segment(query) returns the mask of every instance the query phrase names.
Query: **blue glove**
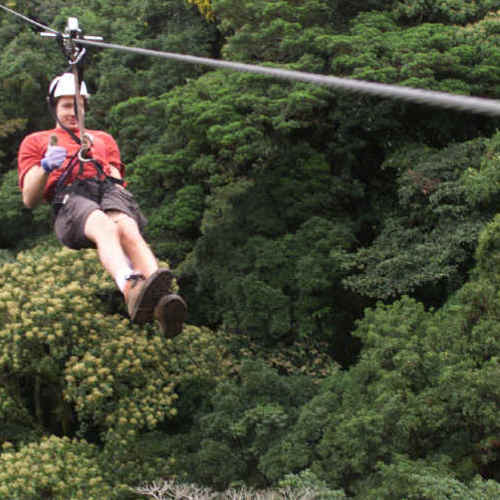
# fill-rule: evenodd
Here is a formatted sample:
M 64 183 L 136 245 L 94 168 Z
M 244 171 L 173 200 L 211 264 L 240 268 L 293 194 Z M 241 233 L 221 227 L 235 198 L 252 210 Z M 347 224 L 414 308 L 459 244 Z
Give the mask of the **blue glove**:
M 45 156 L 41 161 L 41 165 L 45 172 L 50 173 L 54 170 L 60 167 L 64 161 L 67 155 L 67 151 L 64 147 L 58 146 L 48 146 Z

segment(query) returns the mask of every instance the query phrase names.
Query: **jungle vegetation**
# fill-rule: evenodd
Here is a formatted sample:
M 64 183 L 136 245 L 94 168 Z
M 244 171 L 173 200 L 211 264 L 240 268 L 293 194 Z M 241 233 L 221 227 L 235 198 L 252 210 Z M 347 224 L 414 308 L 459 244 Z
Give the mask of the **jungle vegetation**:
M 172 341 L 162 338 L 153 324 L 142 327 L 130 324 L 119 293 L 102 270 L 93 250 L 76 252 L 61 248 L 52 234 L 50 208 L 24 209 L 17 183 L 17 149 L 25 134 L 53 126 L 44 100 L 50 80 L 68 66 L 54 41 L 41 39 L 35 29 L 0 10 L 0 499 L 144 499 L 139 487 L 159 480 L 222 492 L 242 487 L 263 491 L 315 491 L 315 498 L 343 499 L 478 500 L 500 498 L 500 214 L 500 135 L 498 118 L 344 92 L 316 86 L 101 49 L 89 50 L 84 77 L 92 94 L 86 126 L 110 131 L 120 145 L 129 183 L 149 221 L 146 236 L 158 257 L 176 271 L 178 286 L 189 303 L 189 320 L 184 333 Z M 111 43 L 490 98 L 500 97 L 500 5 L 498 0 L 73 0 L 7 1 L 8 7 L 62 31 L 69 16 L 77 17 L 84 30 Z

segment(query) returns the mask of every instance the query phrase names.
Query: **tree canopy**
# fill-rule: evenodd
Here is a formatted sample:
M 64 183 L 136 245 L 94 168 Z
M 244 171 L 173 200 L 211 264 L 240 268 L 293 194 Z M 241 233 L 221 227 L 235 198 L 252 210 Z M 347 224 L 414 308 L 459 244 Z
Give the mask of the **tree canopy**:
M 17 183 L 16 160 L 19 143 L 27 133 L 53 126 L 45 101 L 49 81 L 68 66 L 54 41 L 40 38 L 37 30 L 2 10 L 0 16 L 0 210 L 2 225 L 0 241 L 0 498 L 139 498 L 141 483 L 192 483 L 218 491 L 244 486 L 259 491 L 317 491 L 321 498 L 393 499 L 454 498 L 479 500 L 499 497 L 499 351 L 500 221 L 497 211 L 499 198 L 500 134 L 495 118 L 283 80 L 104 49 L 88 49 L 84 76 L 91 95 L 86 126 L 110 131 L 120 146 L 130 189 L 149 219 L 145 236 L 160 259 L 172 267 L 189 306 L 189 325 L 175 341 L 163 339 L 151 324 L 140 328 L 129 323 L 121 297 L 99 266 L 95 252 L 60 249 L 52 235 L 50 208 L 24 209 Z M 500 96 L 500 20 L 497 0 L 458 1 L 358 0 L 153 0 L 107 1 L 10 1 L 7 6 L 56 29 L 63 29 L 69 16 L 77 17 L 86 34 L 100 35 L 110 43 L 496 99 Z

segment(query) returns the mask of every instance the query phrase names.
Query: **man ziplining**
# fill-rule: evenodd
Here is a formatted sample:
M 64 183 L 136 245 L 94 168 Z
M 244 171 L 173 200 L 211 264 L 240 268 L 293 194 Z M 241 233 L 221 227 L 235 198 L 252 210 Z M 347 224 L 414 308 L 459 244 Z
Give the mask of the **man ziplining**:
M 60 242 L 71 249 L 96 248 L 100 262 L 116 283 L 123 295 L 132 322 L 141 324 L 158 319 L 162 332 L 168 337 L 173 337 L 181 333 L 187 310 L 186 302 L 178 295 L 171 292 L 172 278 L 170 270 L 158 267 L 157 260 L 142 235 L 146 220 L 132 194 L 125 189 L 123 181 L 124 167 L 121 161 L 119 149 L 112 135 L 100 130 L 82 131 L 82 118 L 89 96 L 85 82 L 75 83 L 79 79 L 71 73 L 65 73 L 51 81 L 48 100 L 56 121 L 55 128 L 30 134 L 22 141 L 18 156 L 19 183 L 24 204 L 31 209 L 43 201 L 52 202 L 55 218 L 55 233 Z
M 81 117 L 88 94 L 84 83 L 75 85 L 73 80 L 80 81 L 76 74 L 67 73 L 52 82 L 49 92 L 56 120 L 56 129 L 35 133 L 24 139 L 19 152 L 19 180 L 25 205 L 33 209 L 42 199 L 53 203 L 55 214 L 55 230 L 60 242 L 71 248 L 96 247 L 102 264 L 123 292 L 132 321 L 142 323 L 158 318 L 163 332 L 172 337 L 181 332 L 188 307 L 180 296 L 170 293 L 171 275 L 167 269 L 159 269 L 155 258 L 140 233 L 146 222 L 131 193 L 124 189 L 122 179 L 124 172 L 120 159 L 119 149 L 111 136 L 101 131 L 92 131 L 86 141 Z M 86 46 L 108 48 L 214 67 L 261 74 L 291 81 L 300 81 L 346 91 L 402 100 L 496 116 L 500 116 L 500 103 L 493 100 L 336 77 L 263 66 L 252 65 L 103 43 L 100 36 L 83 36 L 76 18 L 70 18 L 63 34 L 0 4 L 0 8 L 45 31 L 41 35 L 55 38 L 74 69 L 81 66 Z M 86 159 L 81 153 L 90 155 Z M 78 131 L 82 140 L 77 138 Z

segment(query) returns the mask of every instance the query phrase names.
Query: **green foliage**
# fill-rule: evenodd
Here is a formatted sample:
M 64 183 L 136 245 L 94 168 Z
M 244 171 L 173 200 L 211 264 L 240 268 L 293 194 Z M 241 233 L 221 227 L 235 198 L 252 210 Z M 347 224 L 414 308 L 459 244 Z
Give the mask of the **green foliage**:
M 279 238 L 267 236 L 268 225 L 259 227 L 253 222 L 268 222 L 270 228 L 286 221 L 271 211 L 265 220 L 255 213 L 265 206 L 272 207 L 272 200 L 280 197 L 283 202 L 286 188 L 283 184 L 278 188 L 282 193 L 268 192 L 273 188 L 264 175 L 249 190 L 230 199 L 230 205 L 220 203 L 230 193 L 229 189 L 222 189 L 211 199 L 204 227 L 204 236 L 199 241 L 196 248 L 197 272 L 202 287 L 202 293 L 213 294 L 217 303 L 223 303 L 222 319 L 227 327 L 250 333 L 259 338 L 281 338 L 292 332 L 304 339 L 319 327 L 323 329 L 323 338 L 333 339 L 335 332 L 332 317 L 341 315 L 341 292 L 333 285 L 342 275 L 342 267 L 352 234 L 349 223 L 340 218 L 331 222 L 313 215 L 293 231 L 283 226 L 283 235 Z M 297 182 L 294 186 L 308 189 L 307 180 L 301 184 Z M 290 201 L 290 217 L 294 215 L 293 197 Z M 248 236 L 241 229 L 249 230 L 253 225 L 255 229 Z M 302 212 L 296 212 L 304 217 L 308 212 L 305 205 Z M 213 288 L 213 282 L 221 283 L 221 287 Z M 318 186 L 318 191 L 324 187 L 326 192 L 328 185 Z M 231 242 L 227 236 L 223 238 L 224 233 L 232 235 Z
M 9 261 L 13 260 L 14 258 L 11 252 L 5 249 L 0 249 L 0 263 L 2 264 Z
M 172 0 L 166 1 L 150 0 L 146 2 L 133 2 L 124 9 L 122 5 L 116 5 L 109 3 L 96 2 L 95 11 L 99 22 L 96 26 L 97 31 L 113 42 L 125 45 L 163 51 L 193 54 L 199 56 L 211 56 L 213 46 L 216 42 L 217 34 L 213 25 L 207 22 L 184 0 Z M 97 90 L 93 106 L 97 107 L 94 119 L 99 126 L 115 126 L 106 114 L 110 107 L 133 96 L 160 95 L 177 85 L 181 85 L 188 79 L 196 77 L 204 72 L 203 68 L 188 64 L 184 65 L 158 58 L 147 58 L 131 54 L 120 54 L 114 50 L 100 54 L 94 66 L 88 73 L 90 80 L 95 82 Z M 93 23 L 88 22 L 85 28 L 91 31 Z
M 381 225 L 376 239 L 368 246 L 351 255 L 347 266 L 358 272 L 345 279 L 345 284 L 359 293 L 373 297 L 385 299 L 419 291 L 432 303 L 432 295 L 445 290 L 452 291 L 462 284 L 464 267 L 470 265 L 479 233 L 488 217 L 492 215 L 496 209 L 495 205 L 481 200 L 471 203 L 462 179 L 465 172 L 477 168 L 490 157 L 491 146 L 483 138 L 451 146 L 439 151 L 419 146 L 404 149 L 389 157 L 382 168 L 392 169 L 396 173 L 397 191 L 397 205 L 381 216 Z
M 411 28 L 401 29 L 389 13 L 361 14 L 353 23 L 349 35 L 341 35 L 323 38 L 327 49 L 335 51 L 336 55 L 332 60 L 331 70 L 335 73 L 370 80 L 389 82 L 397 81 L 404 85 L 410 85 L 457 93 L 469 93 L 494 96 L 496 89 L 495 78 L 483 77 L 485 73 L 495 72 L 494 66 L 498 56 L 498 43 L 490 38 L 490 20 L 485 20 L 464 28 L 456 26 L 446 26 L 438 24 L 423 23 Z M 471 59 L 474 58 L 474 70 L 470 70 Z
M 496 497 L 500 492 L 500 484 L 494 481 L 485 481 L 478 477 L 467 486 L 439 467 L 426 465 L 423 461 L 416 461 L 400 458 L 394 464 L 388 465 L 380 464 L 379 471 L 376 475 L 376 482 L 378 486 L 362 493 L 361 497 L 367 500 L 396 500 L 402 498 L 410 500 L 419 500 L 423 498 L 431 498 L 435 500 L 488 500 Z
M 127 127 L 113 130 L 124 145 L 138 140 L 139 154 L 131 165 L 131 180 L 150 216 L 149 236 L 162 256 L 172 258 L 175 266 L 179 265 L 199 324 L 221 325 L 271 340 L 318 335 L 334 342 L 334 349 L 349 359 L 356 350 L 347 333 L 370 298 L 388 298 L 411 292 L 426 297 L 426 303 L 439 304 L 464 282 L 478 234 L 492 210 L 479 203 L 471 211 L 460 177 L 468 168 L 478 168 L 485 140 L 465 141 L 491 129 L 491 123 L 479 118 L 449 118 L 450 114 L 356 96 L 340 96 L 322 88 L 277 82 L 255 75 L 214 71 L 159 98 L 119 104 L 112 112 Z M 498 47 L 491 35 L 494 16 L 466 27 L 431 24 L 408 27 L 380 1 L 365 6 L 369 13 L 357 13 L 362 7 L 322 2 L 237 2 L 222 0 L 213 3 L 221 31 L 227 34 L 223 55 L 231 59 L 281 63 L 304 69 L 462 93 L 496 94 L 495 79 L 481 77 L 496 66 Z M 135 125 L 130 119 L 143 105 L 145 115 L 164 120 L 164 132 L 153 131 L 141 116 Z M 343 10 L 352 23 L 338 35 L 330 22 L 338 8 Z M 422 184 L 439 180 L 430 193 Z M 476 18 L 486 15 L 487 4 L 482 4 Z M 320 240 L 311 246 L 311 238 Z
M 3 382 L 0 388 L 0 443 L 16 443 L 22 441 L 30 441 L 39 437 L 41 429 L 37 427 L 32 417 L 20 401 L 17 401 L 6 389 Z
M 499 284 L 498 264 L 500 244 L 500 217 L 498 214 L 492 222 L 488 224 L 480 236 L 478 246 L 476 252 L 476 258 L 478 262 L 477 270 L 481 278 L 491 280 L 494 284 Z
M 264 486 L 268 484 L 264 468 L 266 463 L 288 428 L 296 420 L 298 408 L 316 392 L 316 385 L 311 378 L 303 376 L 281 377 L 263 362 L 248 360 L 241 365 L 237 379 L 225 381 L 217 385 L 210 398 L 211 411 L 196 412 L 194 416 L 195 426 L 181 438 L 170 439 L 169 451 L 176 459 L 177 472 L 190 471 L 189 480 L 222 489 L 233 483 L 242 481 L 253 486 Z
M 0 212 L 2 215 L 2 232 L 0 236 L 0 248 L 14 248 L 19 246 L 19 244 L 23 239 L 32 238 L 48 232 L 49 228 L 50 214 L 50 208 L 46 205 L 39 208 L 33 212 L 25 208 L 22 203 L 21 194 L 18 185 L 17 171 L 11 170 L 0 177 Z
M 148 153 L 139 156 L 131 166 L 131 184 L 147 208 L 151 207 L 149 236 L 160 251 L 165 252 L 176 261 L 196 245 L 190 259 L 182 267 L 183 273 L 197 281 L 197 294 L 192 301 L 199 309 L 194 312 L 201 323 L 217 324 L 223 321 L 227 327 L 254 332 L 255 336 L 279 339 L 290 334 L 291 324 L 298 325 L 293 335 L 307 336 L 320 324 L 325 327 L 324 338 L 335 336 L 332 316 L 343 314 L 331 304 L 344 293 L 337 289 L 322 300 L 322 290 L 332 290 L 332 283 L 343 273 L 340 269 L 345 253 L 354 239 L 348 204 L 349 194 L 362 195 L 357 181 L 350 182 L 345 168 L 340 167 L 333 177 L 328 160 L 311 145 L 306 130 L 327 105 L 329 93 L 322 89 L 309 89 L 269 83 L 260 77 L 213 72 L 181 89 L 176 89 L 159 100 L 146 102 L 146 109 L 156 113 L 163 113 L 167 121 L 165 131 Z M 133 101 L 114 110 L 119 117 L 136 108 L 138 102 Z M 134 127 L 116 132 L 124 143 L 139 128 Z M 323 220 L 324 208 L 338 212 L 333 222 Z M 235 98 L 235 94 L 243 84 L 247 92 Z M 310 247 L 310 238 L 320 238 L 316 246 Z
M 437 0 L 413 2 L 409 0 L 404 0 L 396 3 L 394 9 L 394 13 L 399 19 L 412 24 L 426 22 L 456 24 L 463 24 L 481 19 L 491 10 L 497 7 L 495 0 L 482 0 L 471 2 L 463 2 L 459 0 L 451 0 L 445 1 Z
M 342 490 L 331 490 L 327 487 L 326 483 L 318 479 L 310 470 L 306 469 L 298 474 L 287 474 L 279 483 L 280 488 L 290 488 L 294 491 L 303 491 L 312 490 L 314 497 L 315 498 L 323 500 L 342 500 L 347 498 L 345 494 Z
M 244 74 L 220 71 L 113 51 L 89 50 L 85 77 L 93 95 L 88 126 L 109 128 L 122 148 L 130 185 L 150 219 L 147 236 L 157 254 L 177 266 L 193 324 L 172 342 L 161 338 L 152 325 L 141 328 L 129 324 L 121 298 L 91 252 L 76 253 L 54 249 L 54 240 L 42 236 L 33 252 L 1 251 L 0 326 L 0 440 L 5 446 L 0 462 L 4 498 L 20 498 L 26 467 L 35 470 L 34 495 L 60 497 L 132 498 L 131 486 L 161 478 L 193 481 L 219 488 L 243 485 L 314 490 L 319 498 L 495 498 L 498 494 L 498 390 L 499 328 L 497 232 L 498 170 L 499 137 L 493 119 Z M 499 26 L 497 1 L 281 0 L 216 0 L 193 4 L 184 0 L 119 2 L 39 0 L 11 5 L 60 29 L 69 15 L 78 17 L 87 34 L 103 34 L 105 41 L 162 50 L 277 65 L 322 73 L 497 98 L 499 91 Z M 31 214 L 21 210 L 14 169 L 17 147 L 23 134 L 52 124 L 42 102 L 50 79 L 65 68 L 57 49 L 2 12 L 0 19 L 0 110 L 2 248 L 25 248 L 46 231 L 47 209 Z M 44 449 L 58 455 L 55 465 L 43 463 Z M 195 7 L 215 13 L 215 22 L 207 22 Z M 76 489 L 64 490 L 69 475 Z M 345 365 L 340 372 L 332 358 Z
M 20 447 L 30 440 L 35 447 L 40 434 L 61 433 L 67 436 L 77 435 L 92 440 L 99 445 L 99 459 L 102 463 L 101 472 L 117 488 L 178 471 L 179 467 L 172 459 L 180 454 L 179 463 L 184 464 L 186 438 L 178 450 L 162 432 L 169 420 L 174 428 L 179 425 L 196 437 L 202 428 L 210 440 L 214 432 L 203 423 L 191 429 L 182 422 L 184 418 L 192 420 L 212 391 L 219 395 L 218 385 L 232 374 L 252 384 L 247 390 L 248 399 L 259 385 L 263 386 L 264 400 L 250 401 L 248 408 L 242 408 L 241 420 L 233 432 L 238 439 L 247 438 L 251 456 L 267 445 L 266 438 L 275 427 L 275 416 L 280 430 L 283 417 L 287 422 L 290 417 L 269 401 L 280 394 L 284 407 L 297 407 L 303 397 L 315 387 L 311 379 L 287 382 L 262 364 L 250 369 L 240 361 L 244 358 L 264 356 L 269 364 L 288 374 L 308 373 L 323 376 L 330 362 L 321 352 L 305 346 L 264 354 L 258 348 L 222 332 L 217 338 L 208 330 L 187 326 L 182 336 L 172 341 L 162 340 L 152 326 L 139 329 L 122 316 L 124 306 L 116 304 L 112 290 L 114 286 L 101 269 L 93 251 L 47 250 L 42 248 L 19 254 L 15 262 L 3 264 L 1 271 L 6 282 L 0 291 L 0 362 L 3 430 L 2 439 Z M 196 451 L 202 464 L 205 456 L 212 456 L 208 445 Z M 264 387 L 263 381 L 274 377 L 276 388 Z M 259 429 L 259 438 L 253 443 L 254 426 Z M 234 391 L 239 392 L 239 384 L 233 383 Z M 202 411 L 196 418 L 205 422 Z M 197 472 L 198 477 L 206 478 L 203 472 Z M 239 471 L 235 478 L 243 478 Z
M 247 0 L 236 3 L 230 0 L 214 0 L 214 10 L 217 17 L 221 19 L 221 29 L 225 32 L 231 33 L 223 50 L 224 58 L 247 62 L 258 61 L 272 61 L 276 63 L 285 63 L 295 61 L 310 50 L 310 41 L 325 29 L 330 30 L 329 25 L 334 17 L 334 10 L 326 0 L 308 0 L 300 2 L 290 2 L 285 0 L 270 2 L 263 0 Z
M 169 467 L 169 457 L 160 458 L 147 443 L 147 435 L 165 421 L 177 415 L 175 386 L 192 377 L 208 377 L 215 380 L 224 373 L 221 361 L 223 355 L 218 346 L 213 346 L 210 331 L 187 327 L 182 337 L 175 342 L 163 340 L 152 326 L 140 329 L 123 317 L 124 307 L 115 303 L 112 290 L 114 286 L 101 269 L 93 251 L 75 252 L 66 249 L 45 251 L 39 250 L 19 254 L 15 262 L 4 264 L 1 269 L 4 283 L 0 290 L 0 362 L 2 406 L 1 419 L 7 421 L 4 438 L 16 442 L 36 439 L 41 433 L 83 436 L 99 444 L 104 463 L 113 464 L 112 481 L 131 484 L 154 477 Z
M 415 460 L 422 459 L 428 464 L 441 464 L 443 475 L 448 474 L 462 481 L 469 481 L 477 474 L 496 479 L 495 465 L 498 451 L 495 444 L 500 424 L 497 411 L 499 355 L 498 330 L 498 298 L 495 288 L 486 283 L 478 282 L 466 287 L 441 311 L 425 311 L 422 305 L 407 297 L 389 306 L 379 304 L 376 309 L 367 310 L 355 333 L 362 339 L 364 347 L 359 363 L 348 371 L 331 377 L 323 383 L 320 392 L 303 407 L 294 428 L 281 444 L 280 460 L 275 462 L 275 478 L 292 467 L 309 468 L 332 487 L 341 487 L 364 498 L 373 487 L 377 463 L 394 464 L 400 454 Z M 297 454 L 301 457 L 297 462 L 285 457 Z M 380 482 L 380 491 L 388 483 Z M 386 498 L 401 498 L 397 494 Z
M 21 447 L 17 452 L 4 445 L 4 451 L 0 456 L 0 498 L 5 499 L 35 500 L 41 498 L 50 498 L 56 500 L 78 499 L 93 500 L 105 498 L 115 498 L 112 494 L 112 488 L 103 475 L 97 456 L 97 448 L 83 441 L 73 440 L 53 436 L 42 440 L 38 443 L 34 443 Z
M 464 185 L 466 197 L 471 205 L 477 205 L 488 206 L 496 204 L 500 184 L 500 180 L 498 176 L 500 161 L 500 134 L 498 131 L 487 144 L 487 148 L 479 166 L 475 165 L 471 165 L 463 174 L 462 181 Z

